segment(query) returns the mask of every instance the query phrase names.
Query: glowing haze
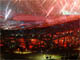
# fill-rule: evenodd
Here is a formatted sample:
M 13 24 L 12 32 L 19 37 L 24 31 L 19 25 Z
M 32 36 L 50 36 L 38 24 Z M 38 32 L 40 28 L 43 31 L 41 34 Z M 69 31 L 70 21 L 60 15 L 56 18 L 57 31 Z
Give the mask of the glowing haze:
M 14 2 L 16 2 L 21 5 L 18 6 L 22 6 L 20 7 L 27 11 L 31 11 L 31 13 L 42 15 L 47 16 L 45 17 L 50 16 L 57 15 L 61 14 L 62 15 L 80 15 L 80 0 L 14 0 Z

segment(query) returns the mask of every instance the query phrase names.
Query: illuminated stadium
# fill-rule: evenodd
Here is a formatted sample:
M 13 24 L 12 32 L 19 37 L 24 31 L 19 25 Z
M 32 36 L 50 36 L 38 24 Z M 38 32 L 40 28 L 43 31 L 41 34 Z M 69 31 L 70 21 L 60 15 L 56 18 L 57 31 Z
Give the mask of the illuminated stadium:
M 61 0 L 58 1 L 58 0 L 25 0 L 0 0 L 0 37 L 0 46 L 1 50 L 0 54 L 0 58 L 5 59 L 3 60 L 10 59 L 8 60 L 12 59 L 14 60 L 19 59 L 24 60 L 22 59 L 31 60 L 79 60 L 80 58 L 80 0 Z

